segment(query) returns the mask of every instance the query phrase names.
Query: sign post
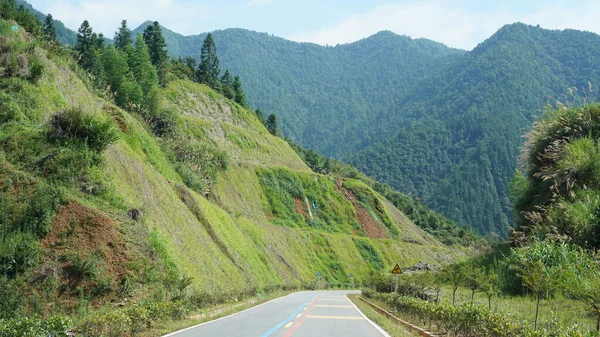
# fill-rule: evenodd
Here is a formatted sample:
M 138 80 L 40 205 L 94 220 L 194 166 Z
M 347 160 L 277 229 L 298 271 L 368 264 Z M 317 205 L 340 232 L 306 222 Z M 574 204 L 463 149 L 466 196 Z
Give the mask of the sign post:
M 399 274 L 403 273 L 400 267 L 397 263 L 391 272 L 391 273 L 395 275 L 395 279 L 394 292 L 397 292 L 398 288 L 398 282 Z
M 318 273 L 316 274 L 318 278 L 319 282 L 318 280 L 318 289 L 322 288 L 321 287 L 321 274 L 320 272 L 316 272 Z

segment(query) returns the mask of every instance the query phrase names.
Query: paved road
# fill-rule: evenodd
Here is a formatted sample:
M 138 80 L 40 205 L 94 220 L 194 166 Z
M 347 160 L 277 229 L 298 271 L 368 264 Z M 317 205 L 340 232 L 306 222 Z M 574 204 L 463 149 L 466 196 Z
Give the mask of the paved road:
M 350 291 L 313 291 L 294 293 L 222 319 L 217 320 L 171 334 L 166 336 L 181 337 L 211 337 L 215 336 L 232 337 L 322 337 L 336 336 L 353 337 L 389 337 L 386 333 L 365 317 L 352 303 L 346 296 Z

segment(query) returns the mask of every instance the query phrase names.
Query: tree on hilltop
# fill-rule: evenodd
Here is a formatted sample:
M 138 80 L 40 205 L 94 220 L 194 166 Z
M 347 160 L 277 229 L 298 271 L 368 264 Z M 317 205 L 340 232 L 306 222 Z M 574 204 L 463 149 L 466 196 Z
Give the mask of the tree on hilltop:
M 122 20 L 121 25 L 121 26 L 115 34 L 114 41 L 115 47 L 118 49 L 123 49 L 127 46 L 132 44 L 133 42 L 131 35 L 131 32 L 127 25 L 127 20 Z
M 279 136 L 279 131 L 277 117 L 275 114 L 270 114 L 267 119 L 265 125 L 267 129 L 271 134 L 275 136 Z
M 209 85 L 212 88 L 219 91 L 219 79 L 218 77 L 220 72 L 219 65 L 219 60 L 217 56 L 216 47 L 214 40 L 211 33 L 208 33 L 206 38 L 201 49 L 201 61 L 198 69 L 197 76 L 199 82 Z
M 235 76 L 233 83 L 233 87 L 235 94 L 235 101 L 239 104 L 244 107 L 248 107 L 248 104 L 246 100 L 245 94 L 243 90 L 241 80 L 239 76 Z
M 51 14 L 48 14 L 45 19 L 44 23 L 43 28 L 44 37 L 49 41 L 56 41 L 57 37 L 56 30 L 54 26 L 54 22 L 53 18 Z
M 161 83 L 164 83 L 164 77 L 163 70 L 168 58 L 165 39 L 162 35 L 162 31 L 159 23 L 156 21 L 151 25 L 147 26 L 143 33 L 143 37 L 144 41 L 148 48 L 148 50 L 152 64 L 156 67 L 159 75 L 159 79 Z

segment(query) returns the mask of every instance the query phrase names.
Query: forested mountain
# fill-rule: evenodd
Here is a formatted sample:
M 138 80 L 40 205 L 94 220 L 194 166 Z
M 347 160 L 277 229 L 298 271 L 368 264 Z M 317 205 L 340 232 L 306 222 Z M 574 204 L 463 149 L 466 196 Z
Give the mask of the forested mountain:
M 64 44 L 75 45 L 77 33 L 72 30 L 68 29 L 62 22 L 58 20 L 54 20 L 54 26 L 56 30 L 57 40 Z M 44 14 L 34 8 L 27 2 L 23 0 L 16 0 L 17 5 L 22 6 L 26 9 L 31 12 L 42 22 L 43 22 L 47 14 Z
M 600 59 L 594 57 L 600 50 L 600 35 L 575 31 L 551 31 L 521 24 L 506 26 L 465 56 L 461 61 L 444 70 L 439 77 L 419 83 L 400 103 L 397 113 L 403 115 L 423 115 L 422 119 L 405 127 L 395 136 L 372 146 L 349 160 L 372 176 L 387 182 L 403 191 L 417 194 L 430 206 L 460 223 L 469 223 L 481 232 L 505 233 L 511 214 L 511 204 L 508 197 L 509 182 L 517 165 L 517 157 L 523 134 L 529 127 L 534 117 L 545 104 L 554 104 L 558 101 L 575 104 L 585 96 L 590 100 L 598 95 L 591 89 L 600 85 Z M 579 93 L 572 89 L 573 95 L 569 95 L 569 87 L 578 88 Z
M 347 158 L 356 151 L 397 132 L 405 117 L 394 113 L 398 95 L 411 89 L 417 81 L 426 78 L 465 53 L 435 42 L 423 39 L 415 40 L 389 32 L 382 32 L 353 44 L 325 47 L 308 43 L 297 43 L 263 33 L 239 29 L 228 29 L 213 33 L 222 67 L 240 75 L 244 80 L 248 102 L 268 113 L 275 113 L 283 120 L 282 129 L 285 135 L 319 152 L 339 158 Z M 185 37 L 163 28 L 171 56 L 190 56 L 198 59 L 205 34 Z M 134 34 L 144 29 L 149 22 L 133 31 Z
M 574 30 L 552 31 L 522 24 L 512 24 L 504 27 L 470 52 L 452 49 L 428 40 L 415 40 L 388 32 L 382 32 L 358 42 L 330 47 L 288 41 L 267 34 L 235 29 L 214 32 L 222 66 L 244 77 L 247 97 L 251 105 L 279 115 L 284 134 L 305 146 L 354 164 L 368 174 L 402 191 L 420 197 L 423 202 L 462 224 L 468 224 L 483 233 L 506 233 L 512 214 L 507 190 L 516 166 L 521 137 L 544 105 L 562 101 L 581 100 L 584 95 L 593 100 L 595 92 L 582 93 L 590 81 L 593 89 L 600 84 L 598 51 L 600 39 L 598 35 Z M 203 35 L 185 37 L 164 30 L 172 55 L 198 57 Z M 570 86 L 578 89 L 573 96 L 564 96 Z

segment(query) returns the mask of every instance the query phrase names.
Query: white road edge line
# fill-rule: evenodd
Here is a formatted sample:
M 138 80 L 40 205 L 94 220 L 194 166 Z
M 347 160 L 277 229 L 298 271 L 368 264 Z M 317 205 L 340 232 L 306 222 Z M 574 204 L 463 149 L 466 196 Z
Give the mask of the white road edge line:
M 388 333 L 374 322 L 369 319 L 348 297 L 348 295 L 346 295 L 346 297 L 348 300 L 354 307 L 364 318 L 367 321 L 372 325 L 385 337 L 391 337 Z
M 169 337 L 174 336 L 180 333 L 205 325 L 222 320 L 226 319 L 245 312 L 259 307 L 267 304 L 273 301 L 287 297 L 292 295 L 295 294 L 306 292 L 312 292 L 310 291 L 302 291 L 300 292 L 295 292 L 284 296 L 278 297 L 268 301 L 255 306 L 249 308 L 242 311 L 231 314 L 217 319 L 206 322 L 193 326 L 176 331 L 162 336 L 163 337 Z

